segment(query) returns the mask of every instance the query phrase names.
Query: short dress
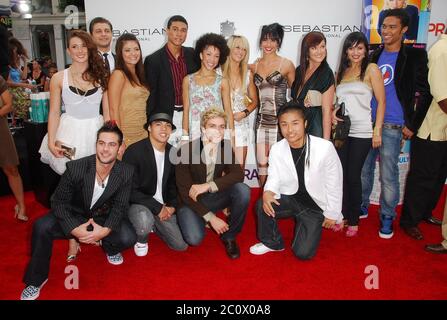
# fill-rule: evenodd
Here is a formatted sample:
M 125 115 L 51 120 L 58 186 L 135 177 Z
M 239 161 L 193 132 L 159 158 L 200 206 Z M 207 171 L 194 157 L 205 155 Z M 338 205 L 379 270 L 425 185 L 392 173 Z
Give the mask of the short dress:
M 6 116 L 0 118 L 0 167 L 11 166 L 16 166 L 19 164 L 19 160 L 15 145 L 10 131 L 8 125 Z M 7 89 L 7 85 L 5 80 L 0 76 L 0 95 L 4 93 Z M 3 106 L 3 102 L 0 97 L 0 110 Z
M 120 126 L 124 136 L 124 141 L 127 147 L 136 142 L 148 138 L 148 132 L 144 127 L 146 120 L 146 102 L 150 93 L 147 88 L 143 86 L 132 86 L 127 79 L 122 94 L 119 108 L 120 120 Z
M 189 80 L 189 101 L 190 99 L 189 124 L 190 137 L 192 141 L 201 137 L 201 117 L 202 113 L 212 107 L 216 107 L 224 110 L 223 107 L 221 92 L 222 81 L 223 77 L 216 73 L 216 79 L 212 85 L 198 85 L 194 79 L 195 73 L 188 76 Z
M 292 98 L 301 105 L 304 106 L 307 95 L 312 91 L 317 92 L 321 97 L 331 86 L 335 84 L 335 80 L 333 72 L 327 62 L 322 62 L 305 83 L 299 88 L 298 80 L 301 79 L 301 70 L 299 65 L 296 69 L 294 84 L 292 84 L 291 93 Z M 323 136 L 323 114 L 321 105 L 313 105 L 313 106 L 306 108 L 307 132 L 312 135 L 322 138 Z
M 235 136 L 235 143 L 236 147 L 243 147 L 248 146 L 249 139 L 250 135 L 250 129 L 249 118 L 245 117 L 239 121 L 234 120 Z M 245 102 L 245 97 L 249 92 L 243 92 L 240 88 L 233 90 L 231 90 L 231 99 L 232 109 L 233 113 L 241 112 L 245 110 L 247 106 L 245 105 L 244 100 Z M 246 84 L 248 85 L 250 77 L 250 71 L 248 71 L 247 74 Z
M 281 137 L 278 126 L 278 122 L 277 115 L 283 105 L 287 102 L 286 97 L 288 83 L 286 78 L 281 73 L 281 66 L 284 59 L 282 59 L 280 63 L 279 70 L 273 72 L 264 79 L 264 78 L 257 73 L 257 62 L 254 77 L 254 82 L 258 89 L 260 105 L 256 121 L 256 143 L 261 144 L 265 143 L 266 144 L 271 145 L 278 141 Z
M 76 152 L 73 160 L 82 158 L 96 153 L 96 138 L 98 129 L 103 125 L 103 118 L 100 114 L 100 106 L 104 90 L 100 87 L 84 92 L 77 90 L 85 95 L 76 94 L 68 85 L 68 69 L 65 68 L 63 78 L 62 99 L 64 106 L 66 112 L 61 115 L 58 128 L 56 134 L 56 140 L 68 145 L 76 148 Z M 51 153 L 48 147 L 48 133 L 43 140 L 39 151 L 41 155 L 41 161 L 47 164 L 56 172 L 61 175 L 66 171 L 66 162 L 70 161 L 67 157 L 57 158 Z

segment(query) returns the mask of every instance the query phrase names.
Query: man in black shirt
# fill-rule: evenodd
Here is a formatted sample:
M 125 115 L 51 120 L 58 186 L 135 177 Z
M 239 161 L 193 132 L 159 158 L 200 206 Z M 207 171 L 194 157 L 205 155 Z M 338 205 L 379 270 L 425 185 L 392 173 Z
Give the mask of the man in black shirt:
M 258 221 L 258 237 L 261 242 L 254 245 L 250 248 L 250 252 L 255 255 L 260 255 L 273 251 L 284 251 L 284 244 L 282 236 L 278 228 L 277 219 L 293 217 L 296 222 L 295 232 L 292 247 L 294 254 L 301 259 L 311 259 L 316 253 L 321 237 L 322 227 L 331 228 L 342 221 L 343 217 L 341 213 L 343 176 L 342 167 L 332 142 L 307 134 L 305 128 L 307 124 L 304 109 L 293 103 L 288 103 L 278 114 L 279 125 L 284 139 L 274 144 L 271 149 L 269 159 L 268 178 L 264 188 L 263 198 L 257 201 L 256 210 Z

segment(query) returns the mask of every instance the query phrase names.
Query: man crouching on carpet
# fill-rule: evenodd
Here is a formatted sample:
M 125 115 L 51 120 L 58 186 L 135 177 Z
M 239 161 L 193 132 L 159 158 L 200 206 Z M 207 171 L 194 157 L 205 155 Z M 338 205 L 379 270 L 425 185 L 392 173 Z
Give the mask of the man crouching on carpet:
M 338 222 L 342 221 L 342 184 L 343 175 L 341 163 L 334 147 L 331 142 L 306 133 L 307 122 L 305 116 L 305 109 L 294 103 L 288 103 L 278 113 L 279 125 L 284 138 L 271 147 L 269 159 L 268 177 L 264 189 L 263 198 L 258 200 L 256 207 L 256 212 L 258 220 L 258 237 L 261 242 L 254 245 L 250 248 L 250 252 L 255 255 L 261 255 L 268 252 L 285 250 L 282 236 L 278 228 L 277 219 L 293 217 L 296 222 L 294 238 L 292 244 L 293 253 L 300 259 L 311 259 L 316 253 L 321 237 L 322 227 L 331 228 Z
M 96 154 L 67 163 L 67 168 L 51 200 L 51 211 L 36 221 L 33 227 L 31 260 L 28 266 L 23 280 L 26 286 L 21 295 L 21 300 L 34 300 L 38 298 L 41 289 L 48 279 L 52 249 L 53 239 L 76 238 L 82 244 L 101 245 L 106 254 L 109 263 L 116 265 L 123 263 L 123 258 L 120 252 L 134 245 L 136 241 L 136 235 L 129 221 L 124 218 L 127 212 L 132 183 L 133 167 L 117 160 L 118 151 L 122 143 L 123 134 L 114 122 L 107 122 L 97 131 Z
M 183 235 L 186 242 L 193 246 L 200 245 L 205 235 L 205 227 L 207 223 L 220 235 L 228 257 L 232 259 L 240 258 L 240 251 L 236 241 L 236 237 L 242 229 L 250 199 L 250 188 L 243 183 L 244 175 L 241 166 L 237 162 L 229 140 L 223 140 L 227 121 L 226 115 L 222 110 L 215 108 L 210 108 L 201 115 L 201 138 L 183 145 L 180 150 L 180 162 L 176 167 L 176 181 L 181 201 L 180 208 L 177 213 L 177 218 Z M 229 207 L 230 213 L 228 223 L 218 217 L 215 213 Z

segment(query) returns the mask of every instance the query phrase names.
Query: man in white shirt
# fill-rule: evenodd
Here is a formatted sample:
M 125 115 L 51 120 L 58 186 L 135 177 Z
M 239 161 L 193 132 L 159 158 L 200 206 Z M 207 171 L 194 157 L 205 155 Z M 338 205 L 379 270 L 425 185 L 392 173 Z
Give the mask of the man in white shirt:
M 115 66 L 115 57 L 111 50 L 112 38 L 112 32 L 113 28 L 110 21 L 102 17 L 97 17 L 90 21 L 89 27 L 89 31 L 92 37 L 94 42 L 97 46 L 99 52 L 102 56 L 104 60 L 105 65 L 110 71 L 110 73 L 114 70 Z
M 96 154 L 67 163 L 67 168 L 51 200 L 51 209 L 50 213 L 38 219 L 33 226 L 31 260 L 28 266 L 23 280 L 26 286 L 21 295 L 21 300 L 34 300 L 38 298 L 41 289 L 48 279 L 53 241 L 56 239 L 75 238 L 83 245 L 101 245 L 106 254 L 108 262 L 116 266 L 124 262 L 120 252 L 134 245 L 136 240 L 135 233 L 129 221 L 125 218 L 128 206 L 133 172 L 133 167 L 117 160 L 118 151 L 122 143 L 123 135 L 114 122 L 107 122 L 98 130 L 96 146 Z
M 171 132 L 176 129 L 169 114 L 163 113 L 156 113 L 151 115 L 145 127 L 148 131 L 148 137 L 133 144 L 126 149 L 123 157 L 123 161 L 133 166 L 135 170 L 132 191 L 130 199 L 129 218 L 136 231 L 137 239 L 134 249 L 136 256 L 145 256 L 148 252 L 148 236 L 152 229 L 158 234 L 171 249 L 184 252 L 188 246 L 183 239 L 177 220 L 176 210 L 177 204 L 177 192 L 174 166 L 171 162 L 169 156 L 172 147 L 168 142 Z
M 293 217 L 296 222 L 295 232 L 292 247 L 294 254 L 300 259 L 311 259 L 316 253 L 321 237 L 322 227 L 331 228 L 337 223 L 341 223 L 343 218 L 341 213 L 342 203 L 343 175 L 341 163 L 334 147 L 331 142 L 306 133 L 307 122 L 305 118 L 305 110 L 294 103 L 289 103 L 284 106 L 278 114 L 279 125 L 284 139 L 274 144 L 271 149 L 269 159 L 268 177 L 264 189 L 263 197 L 257 201 L 256 210 L 258 221 L 258 237 L 261 242 L 254 245 L 250 248 L 250 252 L 255 255 L 260 255 L 273 251 L 284 251 L 284 244 L 282 236 L 278 228 L 277 219 Z

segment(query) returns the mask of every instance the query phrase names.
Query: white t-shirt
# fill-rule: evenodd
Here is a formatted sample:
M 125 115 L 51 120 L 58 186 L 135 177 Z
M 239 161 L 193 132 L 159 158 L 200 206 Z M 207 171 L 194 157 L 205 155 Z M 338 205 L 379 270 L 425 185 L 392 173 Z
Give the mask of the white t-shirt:
M 98 179 L 95 178 L 93 195 L 92 198 L 92 200 L 90 208 L 92 208 L 94 205 L 102 195 L 104 192 L 108 182 L 109 176 L 107 176 L 103 182 L 104 184 L 104 188 L 103 188 L 101 183 L 96 180 Z
M 163 179 L 164 167 L 165 152 L 161 152 L 154 148 L 153 147 L 156 162 L 157 170 L 157 187 L 156 192 L 153 197 L 155 197 L 153 198 L 159 202 L 159 203 L 164 204 L 164 202 L 162 192 L 162 183 Z

